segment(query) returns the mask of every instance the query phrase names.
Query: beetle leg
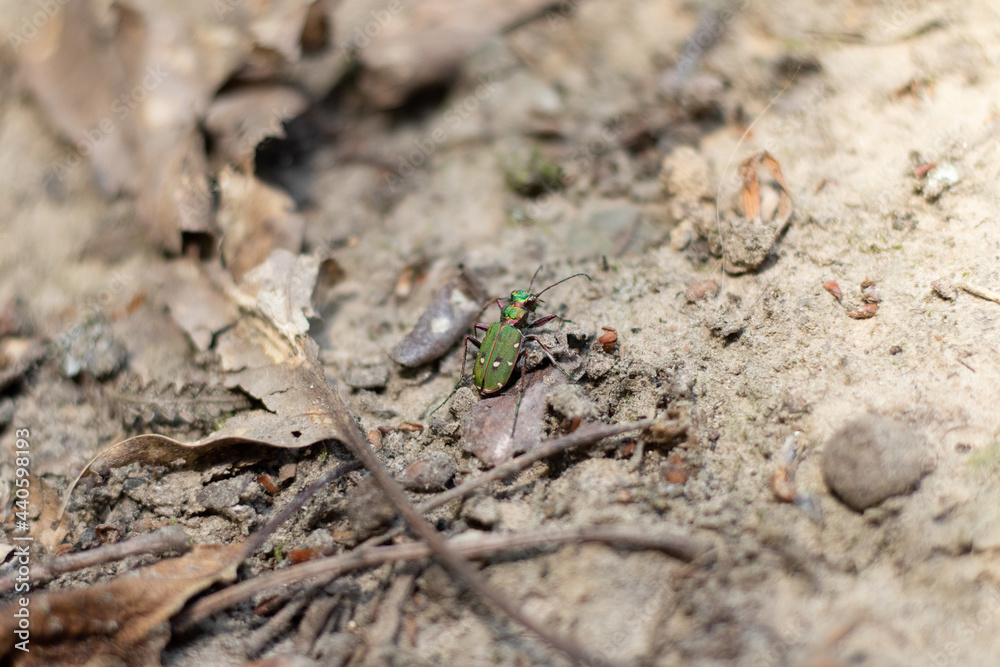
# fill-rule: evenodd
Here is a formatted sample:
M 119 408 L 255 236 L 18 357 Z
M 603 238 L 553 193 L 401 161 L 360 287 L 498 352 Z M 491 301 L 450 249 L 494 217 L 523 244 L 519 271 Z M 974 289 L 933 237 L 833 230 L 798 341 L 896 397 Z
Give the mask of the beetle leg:
M 562 319 L 557 315 L 553 314 L 538 319 L 533 322 L 529 325 L 532 328 L 541 326 L 552 320 L 557 318 Z
M 526 369 L 522 366 L 521 375 L 518 382 L 518 392 L 513 420 L 511 435 L 512 441 L 515 433 L 520 404 L 523 396 L 527 375 Z M 519 358 L 522 359 L 525 353 L 523 347 L 515 359 L 515 367 Z
M 537 336 L 529 335 L 524 337 L 524 341 L 533 341 L 541 348 L 543 352 L 553 364 L 557 368 L 567 376 L 570 380 L 574 380 L 571 374 L 562 367 L 556 360 L 549 349 L 539 340 Z
M 564 322 L 575 324 L 573 321 L 555 314 L 553 314 L 537 319 L 528 326 L 531 328 L 539 327 L 545 324 L 554 319 L 557 319 Z
M 463 358 L 460 376 L 449 395 L 436 407 L 426 416 L 430 417 L 454 396 L 461 384 L 465 376 L 465 371 L 467 359 L 468 346 L 471 342 L 477 350 L 481 346 L 481 341 L 473 336 L 469 335 L 464 337 L 463 348 Z M 488 328 L 477 323 L 476 327 Z

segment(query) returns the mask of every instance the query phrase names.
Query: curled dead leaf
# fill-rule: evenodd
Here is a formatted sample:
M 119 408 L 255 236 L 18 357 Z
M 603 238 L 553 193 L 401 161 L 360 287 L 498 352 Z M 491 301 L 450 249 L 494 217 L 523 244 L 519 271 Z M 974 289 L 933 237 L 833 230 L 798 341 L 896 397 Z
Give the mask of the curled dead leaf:
M 722 219 L 721 249 L 726 271 L 730 273 L 741 273 L 759 268 L 768 258 L 774 245 L 784 231 L 793 213 L 793 201 L 782 174 L 780 165 L 770 153 L 764 151 L 745 160 L 739 168 L 741 187 L 737 197 L 738 214 Z
M 105 582 L 81 588 L 37 593 L 30 598 L 30 652 L 20 652 L 14 645 L 23 639 L 16 614 L 21 607 L 17 598 L 0 609 L 0 658 L 7 657 L 16 665 L 89 665 L 101 658 L 113 658 L 125 665 L 140 667 L 160 664 L 160 655 L 170 636 L 169 619 L 178 612 L 191 597 L 218 582 L 235 580 L 237 565 L 243 560 L 243 544 L 197 546 L 183 557 L 168 559 Z
M 220 204 L 218 215 L 218 225 L 224 235 L 221 248 L 226 264 L 236 283 L 241 283 L 247 273 L 264 262 L 277 249 L 285 249 L 290 254 L 298 252 L 302 244 L 304 221 L 295 210 L 294 202 L 287 194 L 264 183 L 255 177 L 246 175 L 228 167 L 219 174 Z

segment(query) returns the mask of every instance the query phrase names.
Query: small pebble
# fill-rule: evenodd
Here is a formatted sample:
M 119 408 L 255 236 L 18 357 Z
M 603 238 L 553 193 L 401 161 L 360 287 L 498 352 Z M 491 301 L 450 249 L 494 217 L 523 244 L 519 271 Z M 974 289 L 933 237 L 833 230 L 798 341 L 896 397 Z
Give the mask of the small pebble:
M 879 303 L 881 300 L 880 292 L 875 285 L 874 281 L 866 278 L 861 284 L 862 300 L 863 302 L 872 304 Z
M 931 285 L 933 292 L 939 297 L 946 300 L 955 300 L 958 296 L 958 290 L 950 280 L 946 278 L 942 278 L 932 282 Z
M 461 516 L 471 525 L 478 528 L 491 529 L 501 520 L 499 504 L 494 497 L 485 496 L 467 502 L 463 507 Z
M 878 309 L 878 305 L 875 303 L 865 303 L 847 312 L 848 316 L 854 319 L 868 319 L 874 317 Z
M 823 288 L 831 294 L 838 301 L 842 301 L 842 292 L 837 281 L 833 280 L 828 280 L 823 284 Z
M 56 342 L 60 357 L 60 367 L 63 375 L 68 378 L 75 378 L 83 373 L 99 380 L 115 375 L 124 367 L 127 359 L 127 352 L 124 346 L 114 337 L 111 325 L 102 319 L 96 319 L 84 324 L 79 324 L 56 338 Z
M 374 363 L 352 363 L 349 367 L 344 380 L 347 385 L 354 388 L 361 389 L 375 390 L 384 388 L 388 384 L 390 373 L 387 364 L 380 362 Z
M 821 459 L 821 468 L 824 481 L 833 494 L 849 507 L 860 512 L 877 505 L 889 497 L 911 492 L 932 468 L 926 439 L 920 434 L 892 419 L 875 415 L 866 415 L 855 419 L 835 433 L 826 444 Z
M 424 492 L 441 490 L 449 483 L 456 473 L 456 469 L 451 457 L 443 452 L 437 451 L 427 454 L 409 465 L 397 479 L 408 490 Z
M 714 280 L 709 279 L 692 283 L 687 289 L 685 293 L 685 299 L 690 303 L 694 303 L 703 299 L 715 297 L 719 291 L 719 284 Z
M 365 539 L 394 518 L 396 513 L 391 503 L 371 477 L 366 477 L 347 493 L 346 512 L 356 539 L 360 541 Z
M 941 195 L 959 183 L 962 179 L 958 171 L 952 163 L 943 163 L 935 166 L 927 172 L 926 180 L 920 184 L 920 189 L 925 199 L 929 202 L 933 202 L 940 198 Z

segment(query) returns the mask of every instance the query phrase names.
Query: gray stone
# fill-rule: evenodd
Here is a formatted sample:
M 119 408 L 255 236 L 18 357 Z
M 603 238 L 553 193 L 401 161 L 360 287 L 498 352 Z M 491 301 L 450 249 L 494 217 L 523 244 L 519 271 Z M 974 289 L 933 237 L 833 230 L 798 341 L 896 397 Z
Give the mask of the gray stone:
M 384 388 L 389 382 L 390 373 L 387 365 L 383 362 L 367 363 L 354 362 L 350 364 L 345 377 L 345 383 L 351 387 L 361 389 L 375 390 Z
M 442 490 L 454 476 L 456 472 L 456 467 L 450 456 L 440 451 L 434 451 L 426 454 L 409 465 L 396 479 L 408 490 L 424 492 Z
M 74 378 L 81 374 L 86 374 L 99 380 L 112 376 L 123 368 L 127 359 L 127 352 L 124 346 L 114 338 L 111 326 L 100 317 L 87 323 L 78 325 L 57 337 L 56 342 L 59 351 L 61 372 L 66 378 Z
M 844 504 L 859 512 L 880 503 L 891 496 L 908 493 L 915 489 L 921 478 L 932 469 L 925 437 L 892 419 L 875 415 L 865 415 L 850 422 L 834 434 L 827 443 L 821 458 L 821 469 L 825 483 Z

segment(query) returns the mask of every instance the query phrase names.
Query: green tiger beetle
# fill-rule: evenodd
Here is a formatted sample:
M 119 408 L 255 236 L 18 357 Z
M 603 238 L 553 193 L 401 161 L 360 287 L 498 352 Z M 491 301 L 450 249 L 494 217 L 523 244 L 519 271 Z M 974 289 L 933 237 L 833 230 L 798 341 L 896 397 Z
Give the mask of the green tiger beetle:
M 498 393 L 509 383 L 518 362 L 525 354 L 522 344 L 527 341 L 535 341 L 553 364 L 568 377 L 573 378 L 555 359 L 549 349 L 535 335 L 523 335 L 525 330 L 539 327 L 560 316 L 553 314 L 529 322 L 528 318 L 542 301 L 539 297 L 546 291 L 573 278 L 581 276 L 591 279 L 586 273 L 578 273 L 558 281 L 536 293 L 531 292 L 532 285 L 542 267 L 538 267 L 527 290 L 513 290 L 505 306 L 500 298 L 496 302 L 501 311 L 500 321 L 487 326 L 477 323 L 474 329 L 486 331 L 482 341 L 472 335 L 465 336 L 463 344 L 463 358 L 461 374 L 452 391 L 430 414 L 434 413 L 455 395 L 465 375 L 468 347 L 470 343 L 478 350 L 473 371 L 474 384 L 484 396 Z M 524 390 L 525 374 L 522 370 L 511 435 L 516 428 L 518 413 Z

